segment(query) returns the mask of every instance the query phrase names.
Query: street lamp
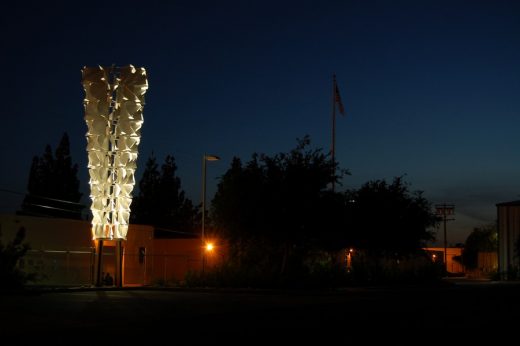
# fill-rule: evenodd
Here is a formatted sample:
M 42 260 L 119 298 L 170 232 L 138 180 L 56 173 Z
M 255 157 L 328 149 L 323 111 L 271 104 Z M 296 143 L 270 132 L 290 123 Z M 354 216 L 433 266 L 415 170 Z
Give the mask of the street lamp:
M 203 251 L 202 252 L 202 270 L 204 273 L 204 269 L 205 247 L 206 247 L 205 240 L 205 227 L 206 191 L 206 161 L 217 161 L 221 159 L 215 155 L 210 155 L 204 154 L 202 161 L 202 219 L 201 238 Z

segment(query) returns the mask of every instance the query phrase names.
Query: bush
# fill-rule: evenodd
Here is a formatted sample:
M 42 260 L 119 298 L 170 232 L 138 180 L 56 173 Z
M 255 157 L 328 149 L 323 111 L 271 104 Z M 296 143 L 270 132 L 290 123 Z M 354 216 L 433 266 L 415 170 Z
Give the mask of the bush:
M 353 257 L 351 270 L 347 271 L 343 264 L 336 262 L 335 257 L 325 252 L 318 251 L 307 255 L 304 261 L 291 261 L 286 270 L 283 274 L 271 268 L 260 265 L 249 264 L 240 266 L 230 262 L 226 263 L 219 267 L 209 269 L 204 273 L 191 271 L 187 274 L 185 280 L 185 285 L 189 287 L 210 287 L 261 288 L 317 289 L 327 289 L 348 286 L 381 284 L 434 282 L 442 277 L 444 269 L 442 264 L 432 262 L 430 258 L 422 254 L 411 255 L 406 257 L 396 258 L 368 256 L 359 250 Z
M 444 270 L 442 264 L 433 262 L 426 256 L 422 254 L 411 255 L 404 257 L 381 257 L 369 256 L 359 252 L 353 257 L 352 264 L 352 281 L 356 283 L 380 284 L 397 283 L 417 283 L 432 282 L 438 280 L 442 277 Z
M 25 228 L 21 227 L 17 232 L 13 240 L 5 245 L 0 241 L 0 290 L 9 291 L 22 289 L 27 282 L 34 281 L 36 280 L 36 274 L 28 274 L 22 271 L 18 266 L 19 261 L 24 257 L 29 248 L 28 244 L 24 243 L 25 235 Z

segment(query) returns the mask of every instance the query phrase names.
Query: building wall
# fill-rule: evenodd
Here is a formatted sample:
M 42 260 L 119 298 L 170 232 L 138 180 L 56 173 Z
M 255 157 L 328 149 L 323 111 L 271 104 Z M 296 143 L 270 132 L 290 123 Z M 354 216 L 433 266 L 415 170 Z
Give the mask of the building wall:
M 154 248 L 153 261 L 154 265 L 153 276 L 156 281 L 169 282 L 169 283 L 182 282 L 185 278 L 186 274 L 191 271 L 200 271 L 202 268 L 202 263 L 201 242 L 199 238 L 193 239 L 158 239 L 154 240 Z
M 1 239 L 4 244 L 11 241 L 20 227 L 24 227 L 26 231 L 25 241 L 30 245 L 30 249 L 19 265 L 25 272 L 39 274 L 40 280 L 35 284 L 42 285 L 90 285 L 95 282 L 96 272 L 95 260 L 96 256 L 96 242 L 92 240 L 91 225 L 88 221 L 12 215 L 0 215 L 0 227 Z M 150 255 L 154 253 L 153 227 L 144 225 L 130 225 L 126 241 L 123 241 L 123 285 L 149 285 L 153 279 L 153 262 Z M 104 241 L 102 272 L 115 276 L 115 241 Z M 144 249 L 145 255 L 140 262 L 139 249 Z
M 126 241 L 122 241 L 123 253 L 123 286 L 134 286 L 149 285 L 152 281 L 153 263 L 151 260 L 151 255 L 154 250 L 153 231 L 153 227 L 145 225 L 130 225 L 129 228 Z M 116 260 L 116 241 L 104 241 L 103 260 L 103 271 L 110 274 L 115 278 Z
M 200 238 L 193 238 L 189 239 L 154 239 L 153 268 L 153 279 L 155 282 L 174 283 L 179 283 L 184 281 L 187 273 L 192 272 L 208 271 L 221 264 L 227 257 L 228 250 L 226 244 L 220 242 L 212 241 L 214 248 L 210 251 L 203 249 Z
M 30 245 L 30 249 L 19 265 L 24 271 L 37 273 L 40 277 L 39 284 L 58 285 L 89 285 L 93 277 L 92 271 L 95 255 L 95 250 L 91 235 L 89 223 L 85 221 L 12 215 L 0 215 L 0 232 L 4 244 L 12 240 L 19 229 L 24 226 L 26 233 L 25 241 Z
M 479 252 L 478 255 L 478 267 L 481 272 L 485 275 L 487 274 L 491 274 L 497 271 L 498 269 L 498 256 L 497 252 Z
M 454 247 L 446 248 L 446 254 L 447 264 L 446 268 L 449 273 L 464 273 L 465 270 L 462 264 L 454 259 L 454 257 L 462 255 L 462 248 Z M 442 264 L 444 261 L 444 247 L 435 248 L 433 247 L 423 249 L 429 253 L 433 261 L 440 261 Z
M 498 234 L 499 264 L 499 272 L 500 272 L 507 276 L 507 272 L 519 269 L 519 258 L 515 252 L 516 244 L 520 236 L 520 202 L 513 202 L 509 203 L 497 204 Z

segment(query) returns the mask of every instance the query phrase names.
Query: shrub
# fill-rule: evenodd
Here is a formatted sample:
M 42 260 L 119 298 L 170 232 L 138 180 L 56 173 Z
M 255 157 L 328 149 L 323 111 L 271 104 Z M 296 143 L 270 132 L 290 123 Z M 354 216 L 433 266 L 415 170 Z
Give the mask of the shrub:
M 21 227 L 17 232 L 13 240 L 5 245 L 0 241 L 0 290 L 8 291 L 22 289 L 27 282 L 34 281 L 36 280 L 36 274 L 28 274 L 21 270 L 18 266 L 19 261 L 24 257 L 29 248 L 28 244 L 24 243 L 25 235 L 25 228 Z

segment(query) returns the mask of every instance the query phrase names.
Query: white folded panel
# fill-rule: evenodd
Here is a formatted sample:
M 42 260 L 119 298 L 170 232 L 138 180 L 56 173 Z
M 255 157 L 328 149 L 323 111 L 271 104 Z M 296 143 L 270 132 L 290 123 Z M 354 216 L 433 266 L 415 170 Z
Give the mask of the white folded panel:
M 85 91 L 84 108 L 84 118 L 87 125 L 87 150 L 91 192 L 92 230 L 95 239 L 126 239 L 128 228 L 133 188 L 135 184 L 135 172 L 140 140 L 140 131 L 143 121 L 144 96 L 148 88 L 147 78 L 145 69 L 130 65 L 122 67 L 84 67 L 82 71 L 82 84 Z

